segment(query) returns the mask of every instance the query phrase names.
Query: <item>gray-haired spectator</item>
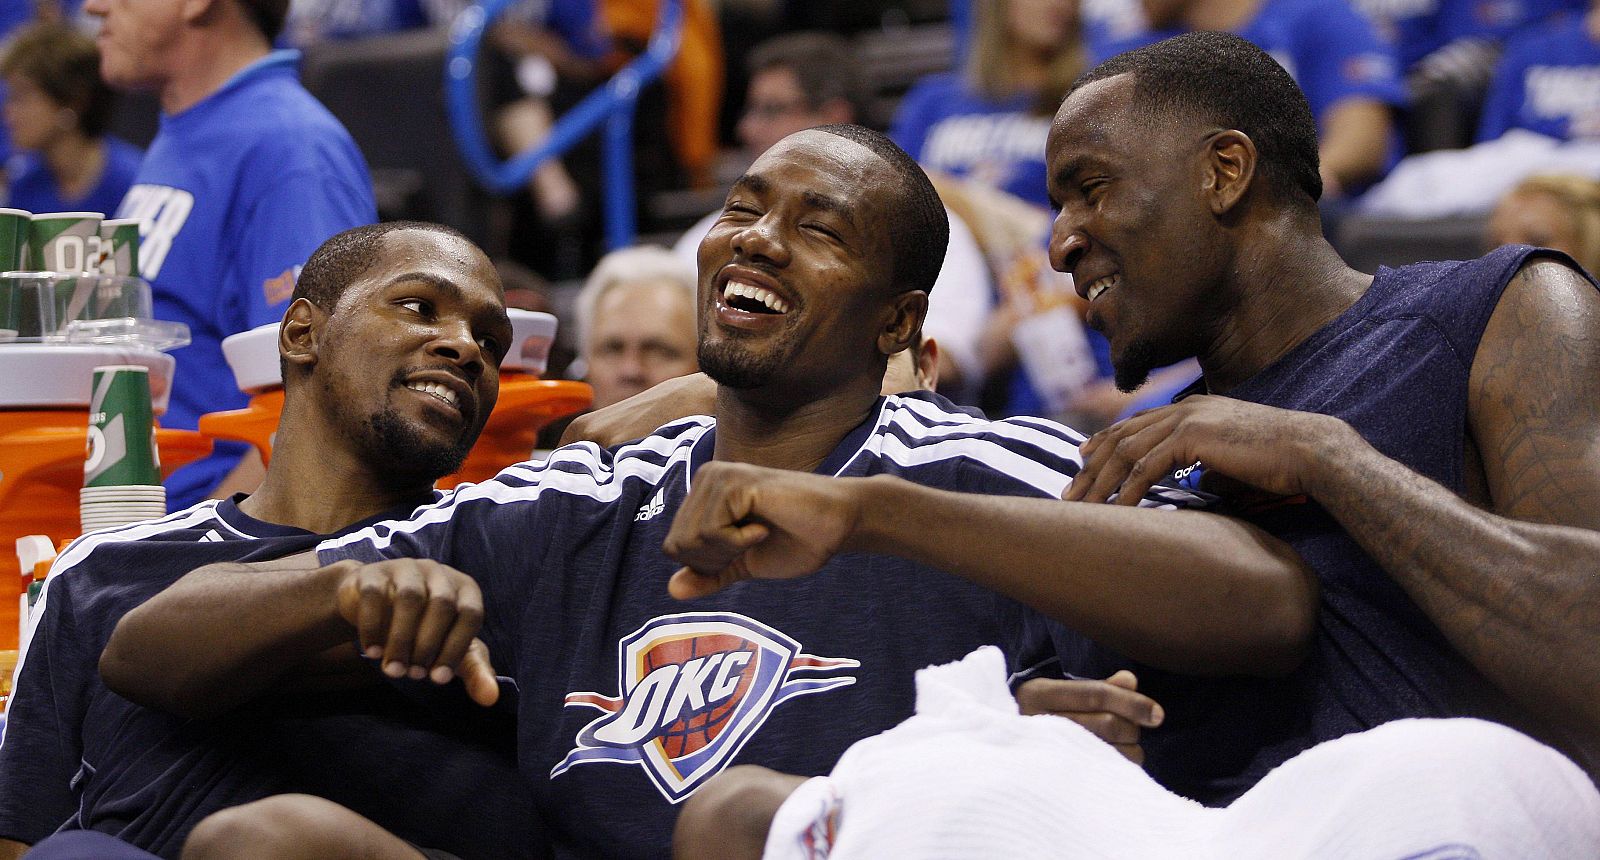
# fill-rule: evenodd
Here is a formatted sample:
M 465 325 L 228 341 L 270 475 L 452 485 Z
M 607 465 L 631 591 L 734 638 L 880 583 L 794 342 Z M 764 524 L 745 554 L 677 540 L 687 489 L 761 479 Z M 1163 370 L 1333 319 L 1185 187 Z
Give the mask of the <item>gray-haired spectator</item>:
M 695 301 L 698 279 L 695 266 L 662 246 L 638 246 L 616 250 L 602 258 L 589 276 L 576 301 L 576 326 L 578 351 L 584 365 L 586 379 L 594 386 L 594 408 L 607 406 L 645 390 L 661 382 L 697 371 Z

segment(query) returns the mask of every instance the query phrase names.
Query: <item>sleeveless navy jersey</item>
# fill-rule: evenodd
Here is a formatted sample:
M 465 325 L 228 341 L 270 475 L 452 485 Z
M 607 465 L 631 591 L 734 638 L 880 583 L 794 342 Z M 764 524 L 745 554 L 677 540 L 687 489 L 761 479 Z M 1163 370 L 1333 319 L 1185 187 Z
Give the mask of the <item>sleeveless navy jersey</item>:
M 512 760 L 510 718 L 454 706 L 465 698 L 417 685 L 382 685 L 351 692 L 275 696 L 215 720 L 187 720 L 135 705 L 106 689 L 97 671 L 99 656 L 121 616 L 196 567 L 216 562 L 262 560 L 308 550 L 327 536 L 250 519 L 231 500 L 205 503 L 162 519 L 84 536 L 62 553 L 47 581 L 18 672 L 18 683 L 0 745 L 0 836 L 32 844 L 59 829 L 92 829 L 113 835 L 159 855 L 176 857 L 191 828 L 210 812 L 284 791 L 305 791 L 345 803 L 415 842 L 470 856 L 524 856 L 542 851 L 542 834 Z
M 476 577 L 487 606 L 484 634 L 497 664 L 520 684 L 519 759 L 557 833 L 557 851 L 575 856 L 666 856 L 677 806 L 708 779 L 733 764 L 753 763 L 804 776 L 827 773 L 849 744 L 898 724 L 913 712 L 913 671 L 962 656 L 981 644 L 1000 644 L 1016 664 L 1032 658 L 1022 607 L 960 579 L 898 558 L 860 554 L 839 556 L 810 578 L 784 582 L 743 582 L 711 597 L 680 603 L 667 595 L 667 579 L 679 567 L 660 550 L 674 516 L 691 487 L 695 468 L 712 457 L 714 419 L 699 417 L 668 424 L 646 439 L 607 452 L 587 443 L 558 449 L 543 464 L 521 464 L 418 513 L 408 522 L 384 523 L 321 545 L 322 561 L 422 556 L 448 563 Z M 1080 466 L 1078 434 L 1047 421 L 1029 418 L 992 422 L 969 416 L 934 394 L 890 396 L 819 466 L 818 473 L 857 477 L 886 473 L 947 490 L 1058 498 Z
M 1278 764 L 1314 744 L 1402 717 L 1478 716 L 1530 729 L 1498 691 L 1460 656 L 1396 582 L 1319 505 L 1303 498 L 1255 500 L 1242 505 L 1238 514 L 1289 543 L 1316 570 L 1322 588 L 1317 639 L 1303 668 L 1282 681 L 1220 681 L 1178 678 L 1151 671 L 1141 674 L 1141 688 L 1165 705 L 1169 723 L 1146 735 L 1147 768 L 1170 788 L 1211 803 L 1230 801 Z M 1424 263 L 1379 271 L 1369 289 L 1351 308 L 1264 370 L 1227 393 L 1231 397 L 1279 407 L 1334 415 L 1346 421 L 1380 452 L 1457 493 L 1462 493 L 1470 369 L 1481 337 L 1507 283 L 1532 254 L 1546 254 L 1571 264 L 1566 256 L 1515 245 L 1473 261 Z M 1103 661 L 1087 671 L 1103 671 L 1112 665 Z

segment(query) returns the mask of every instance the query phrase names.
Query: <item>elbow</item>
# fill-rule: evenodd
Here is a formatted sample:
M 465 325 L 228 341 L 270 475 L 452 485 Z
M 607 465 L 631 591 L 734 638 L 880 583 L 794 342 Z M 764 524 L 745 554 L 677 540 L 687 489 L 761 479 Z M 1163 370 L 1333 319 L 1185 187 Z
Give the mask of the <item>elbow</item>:
M 137 608 L 119 623 L 100 658 L 97 668 L 107 689 L 140 706 L 192 718 L 213 716 L 217 711 L 215 701 L 186 690 L 180 677 L 164 669 L 162 661 L 149 659 L 150 649 L 137 646 Z M 133 632 L 128 631 L 132 621 Z
M 1320 598 L 1318 580 L 1313 570 L 1285 547 L 1285 566 L 1270 573 L 1270 583 L 1261 590 L 1266 599 L 1251 607 L 1251 640 L 1243 649 L 1254 656 L 1244 671 L 1260 677 L 1283 677 L 1298 669 L 1310 652 L 1317 632 Z

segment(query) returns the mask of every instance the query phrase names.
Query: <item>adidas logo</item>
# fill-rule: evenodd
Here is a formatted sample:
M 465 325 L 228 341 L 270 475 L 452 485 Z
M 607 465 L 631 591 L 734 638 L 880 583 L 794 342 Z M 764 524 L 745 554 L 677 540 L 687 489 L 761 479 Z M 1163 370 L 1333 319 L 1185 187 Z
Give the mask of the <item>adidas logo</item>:
M 656 494 L 637 511 L 634 522 L 641 522 L 650 520 L 664 512 L 665 508 L 664 499 L 664 487 L 657 490 Z

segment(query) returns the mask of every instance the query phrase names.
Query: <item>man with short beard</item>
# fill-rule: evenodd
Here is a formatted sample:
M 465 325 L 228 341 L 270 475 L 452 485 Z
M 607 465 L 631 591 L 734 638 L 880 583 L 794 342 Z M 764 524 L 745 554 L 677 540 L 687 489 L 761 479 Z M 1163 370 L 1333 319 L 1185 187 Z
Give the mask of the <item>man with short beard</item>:
M 329 540 L 311 555 L 248 572 L 226 568 L 198 570 L 124 620 L 106 653 L 107 684 L 151 704 L 182 712 L 251 701 L 303 655 L 356 636 L 391 677 L 448 679 L 465 670 L 472 690 L 489 687 L 489 669 L 459 664 L 463 645 L 478 629 L 519 687 L 518 757 L 564 856 L 665 856 L 679 804 L 731 763 L 752 762 L 798 773 L 823 774 L 850 743 L 893 726 L 912 712 L 912 671 L 991 642 L 1006 647 L 1014 665 L 1027 662 L 1027 611 L 1004 597 L 923 564 L 879 555 L 847 555 L 798 585 L 741 584 L 708 599 L 679 603 L 665 588 L 676 566 L 661 547 L 689 487 L 734 464 L 857 477 L 893 475 L 944 488 L 1017 496 L 1052 508 L 1078 468 L 1076 433 L 1041 419 L 984 422 L 931 393 L 879 396 L 887 360 L 916 340 L 943 250 L 947 223 L 938 196 L 920 168 L 886 137 L 858 126 L 827 126 L 793 134 L 768 151 L 738 180 L 700 250 L 699 363 L 718 384 L 716 416 L 676 420 L 639 442 L 605 450 L 588 443 L 569 446 L 395 520 Z M 1143 546 L 1170 547 L 1172 532 L 1195 538 L 1161 568 L 1129 576 L 1123 559 L 1084 559 L 1083 575 L 1105 587 L 1083 590 L 1077 615 L 1116 644 L 1153 659 L 1185 659 L 1221 672 L 1273 672 L 1294 665 L 1316 598 L 1297 562 L 1236 523 L 1201 512 L 1112 510 L 1136 566 Z M 1177 658 L 1161 645 L 1174 632 L 1203 644 Z M 280 623 L 235 630 L 228 623 L 242 609 Z M 1170 506 L 1179 493 L 1157 488 L 1150 501 Z
M 100 857 L 139 849 L 175 857 L 192 827 L 218 809 L 288 790 L 322 793 L 351 805 L 409 838 L 476 857 L 527 849 L 534 841 L 528 795 L 513 772 L 505 728 L 477 709 L 464 715 L 416 707 L 417 694 L 363 665 L 348 642 L 301 665 L 296 676 L 311 690 L 278 689 L 272 701 L 212 720 L 185 720 L 139 706 L 107 690 L 96 670 L 103 647 L 121 616 L 199 564 L 280 556 L 435 500 L 432 481 L 455 470 L 476 439 L 498 397 L 498 363 L 509 347 L 510 332 L 498 277 L 484 254 L 457 232 L 438 225 L 404 222 L 356 228 L 331 238 L 309 258 L 279 332 L 286 403 L 270 467 L 257 493 L 203 503 L 161 519 L 86 535 L 65 550 L 52 571 L 37 609 L 41 617 L 25 650 L 0 752 L 0 829 L 6 857 L 63 829 L 38 852 L 78 850 Z M 357 693 L 315 691 L 337 682 L 364 687 Z M 240 628 L 262 620 L 237 611 L 229 623 Z M 407 763 L 437 757 L 424 777 Z M 478 797 L 475 786 L 495 783 L 495 795 Z M 406 792 L 379 793 L 399 782 Z M 351 773 L 371 779 L 361 789 Z

